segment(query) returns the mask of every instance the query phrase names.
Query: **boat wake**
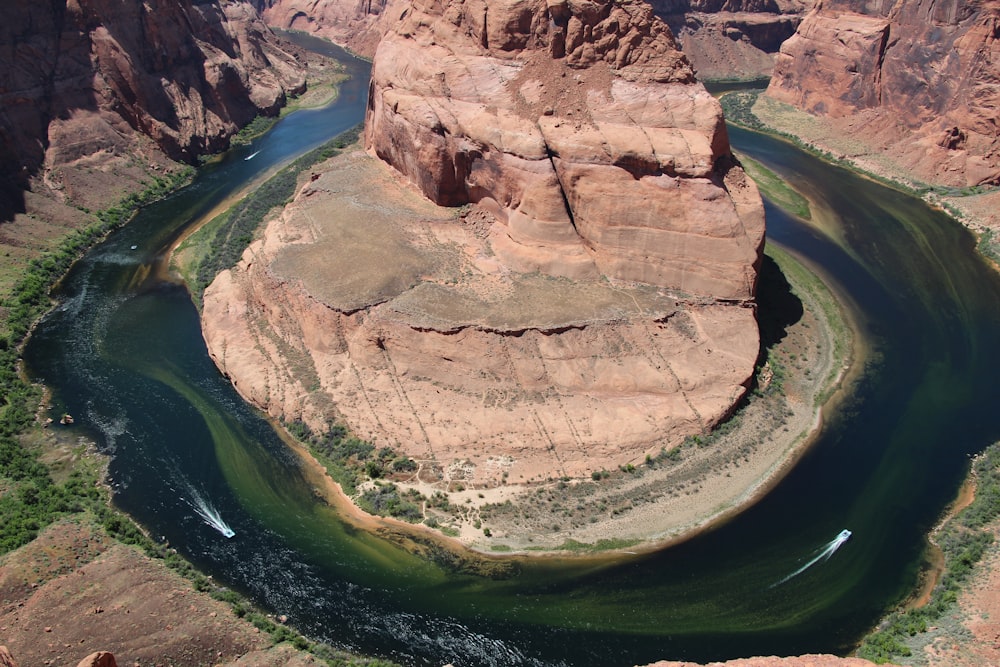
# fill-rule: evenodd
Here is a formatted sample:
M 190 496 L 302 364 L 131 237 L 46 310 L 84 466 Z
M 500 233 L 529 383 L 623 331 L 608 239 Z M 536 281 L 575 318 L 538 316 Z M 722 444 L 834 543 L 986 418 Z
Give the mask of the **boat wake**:
M 247 161 L 251 160 L 258 155 L 261 151 L 257 151 L 244 158 L 244 161 Z
M 235 535 L 235 531 L 222 519 L 218 510 L 198 493 L 194 490 L 190 488 L 191 499 L 185 499 L 185 501 L 202 519 L 205 523 L 227 538 L 231 538 Z
M 817 563 L 828 560 L 843 544 L 851 538 L 852 534 L 850 530 L 844 529 L 833 540 L 823 547 L 817 555 L 801 567 L 787 576 L 770 586 L 771 589 L 783 584 L 795 577 L 801 574 Z

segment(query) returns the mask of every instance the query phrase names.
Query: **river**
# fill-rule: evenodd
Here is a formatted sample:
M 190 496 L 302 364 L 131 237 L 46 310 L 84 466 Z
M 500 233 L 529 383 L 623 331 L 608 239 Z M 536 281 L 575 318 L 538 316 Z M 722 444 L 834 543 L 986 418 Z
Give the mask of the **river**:
M 855 393 L 829 420 L 814 448 L 764 500 L 723 526 L 676 547 L 655 553 L 601 561 L 517 560 L 508 578 L 489 579 L 451 571 L 341 522 L 334 509 L 319 501 L 307 473 L 262 417 L 244 403 L 211 363 L 200 334 L 197 313 L 182 286 L 160 280 L 153 268 L 180 233 L 212 207 L 269 170 L 360 121 L 367 96 L 367 64 L 342 55 L 353 77 L 327 109 L 292 113 L 263 137 L 203 169 L 193 185 L 148 208 L 81 260 L 59 286 L 60 305 L 39 325 L 24 354 L 30 374 L 53 388 L 53 411 L 74 414 L 77 429 L 109 453 L 114 502 L 220 582 L 239 590 L 314 639 L 416 665 L 634 665 L 667 658 L 705 661 L 752 655 L 848 652 L 886 609 L 913 589 L 921 563 L 925 535 L 958 489 L 971 455 L 1000 437 L 996 379 L 1000 374 L 1000 279 L 976 254 L 971 234 L 922 202 L 818 160 L 779 140 L 732 128 L 733 146 L 777 171 L 810 200 L 821 226 L 809 226 L 768 205 L 768 238 L 810 259 L 856 302 L 874 351 Z M 854 534 L 835 554 L 785 582 L 845 528 Z

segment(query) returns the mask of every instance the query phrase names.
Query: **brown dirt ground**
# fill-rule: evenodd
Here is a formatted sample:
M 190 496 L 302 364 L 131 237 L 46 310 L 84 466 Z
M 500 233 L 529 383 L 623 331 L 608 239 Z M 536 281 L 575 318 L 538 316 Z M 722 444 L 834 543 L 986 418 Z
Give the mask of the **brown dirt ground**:
M 193 589 L 191 582 L 136 549 L 117 543 L 85 520 L 68 519 L 47 527 L 35 541 L 0 559 L 0 642 L 5 644 L 20 665 L 71 665 L 99 649 L 113 652 L 119 665 L 206 665 L 236 660 L 249 653 L 269 648 L 270 638 L 232 613 L 229 606 Z

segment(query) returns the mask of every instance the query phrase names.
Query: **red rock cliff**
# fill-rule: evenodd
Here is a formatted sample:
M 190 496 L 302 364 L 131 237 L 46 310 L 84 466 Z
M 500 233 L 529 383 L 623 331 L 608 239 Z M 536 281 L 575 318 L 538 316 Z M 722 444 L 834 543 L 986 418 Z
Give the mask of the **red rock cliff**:
M 366 145 L 439 204 L 478 203 L 494 214 L 493 245 L 500 260 L 513 269 L 584 279 L 599 276 L 644 282 L 712 298 L 740 300 L 752 299 L 765 228 L 758 191 L 732 160 L 720 107 L 698 82 L 666 25 L 654 16 L 649 5 L 640 1 L 512 0 L 490 3 L 428 0 L 396 6 L 393 27 L 380 44 L 375 57 L 366 126 Z
M 226 146 L 230 135 L 259 113 L 274 112 L 284 101 L 285 92 L 305 85 L 301 67 L 289 53 L 283 51 L 251 6 L 242 2 L 151 0 L 124 3 L 107 0 L 66 0 L 44 3 L 19 0 L 5 3 L 6 16 L 0 28 L 0 154 L 5 185 L 3 212 L 23 210 L 18 193 L 43 164 L 58 165 L 86 156 L 119 149 L 136 135 L 148 136 L 171 158 L 188 161 Z
M 775 57 L 781 44 L 794 33 L 803 15 L 814 0 L 650 0 L 657 14 L 668 23 L 680 42 L 685 53 L 696 67 L 701 79 L 721 79 L 769 77 L 773 66 Z
M 268 24 L 280 28 L 308 32 L 328 39 L 365 57 L 372 57 L 386 27 L 385 12 L 388 0 L 253 0 Z
M 768 94 L 817 115 L 836 117 L 856 115 L 867 119 L 859 132 L 878 138 L 889 151 L 899 153 L 920 178 L 957 185 L 1000 184 L 1000 1 L 908 0 L 865 2 L 858 0 L 826 0 L 806 16 L 796 34 L 782 46 Z

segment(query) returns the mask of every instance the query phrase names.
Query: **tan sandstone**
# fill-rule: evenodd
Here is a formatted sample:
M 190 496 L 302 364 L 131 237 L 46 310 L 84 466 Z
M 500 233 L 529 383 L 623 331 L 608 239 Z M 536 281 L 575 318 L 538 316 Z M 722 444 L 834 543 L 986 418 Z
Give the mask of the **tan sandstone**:
M 505 268 L 490 249 L 490 234 L 474 220 L 428 203 L 396 180 L 367 155 L 345 156 L 307 185 L 233 270 L 222 273 L 204 295 L 204 331 L 211 355 L 243 395 L 275 416 L 304 419 L 315 428 L 324 428 L 332 417 L 343 421 L 361 436 L 444 467 L 457 461 L 472 472 L 462 478 L 479 486 L 584 474 L 644 457 L 707 428 L 724 416 L 743 393 L 759 349 L 753 308 L 704 300 L 684 301 L 660 287 L 606 280 L 572 281 L 539 273 L 523 274 Z
M 756 188 L 730 158 L 727 137 L 719 105 L 694 79 L 692 70 L 667 28 L 644 2 L 546 3 L 533 2 L 479 3 L 412 3 L 380 44 L 375 59 L 366 125 L 366 146 L 412 181 L 430 200 L 443 205 L 478 203 L 496 216 L 491 243 L 501 261 L 516 271 L 535 271 L 577 279 L 611 278 L 640 281 L 712 298 L 743 300 L 753 298 L 763 231 L 763 214 Z

